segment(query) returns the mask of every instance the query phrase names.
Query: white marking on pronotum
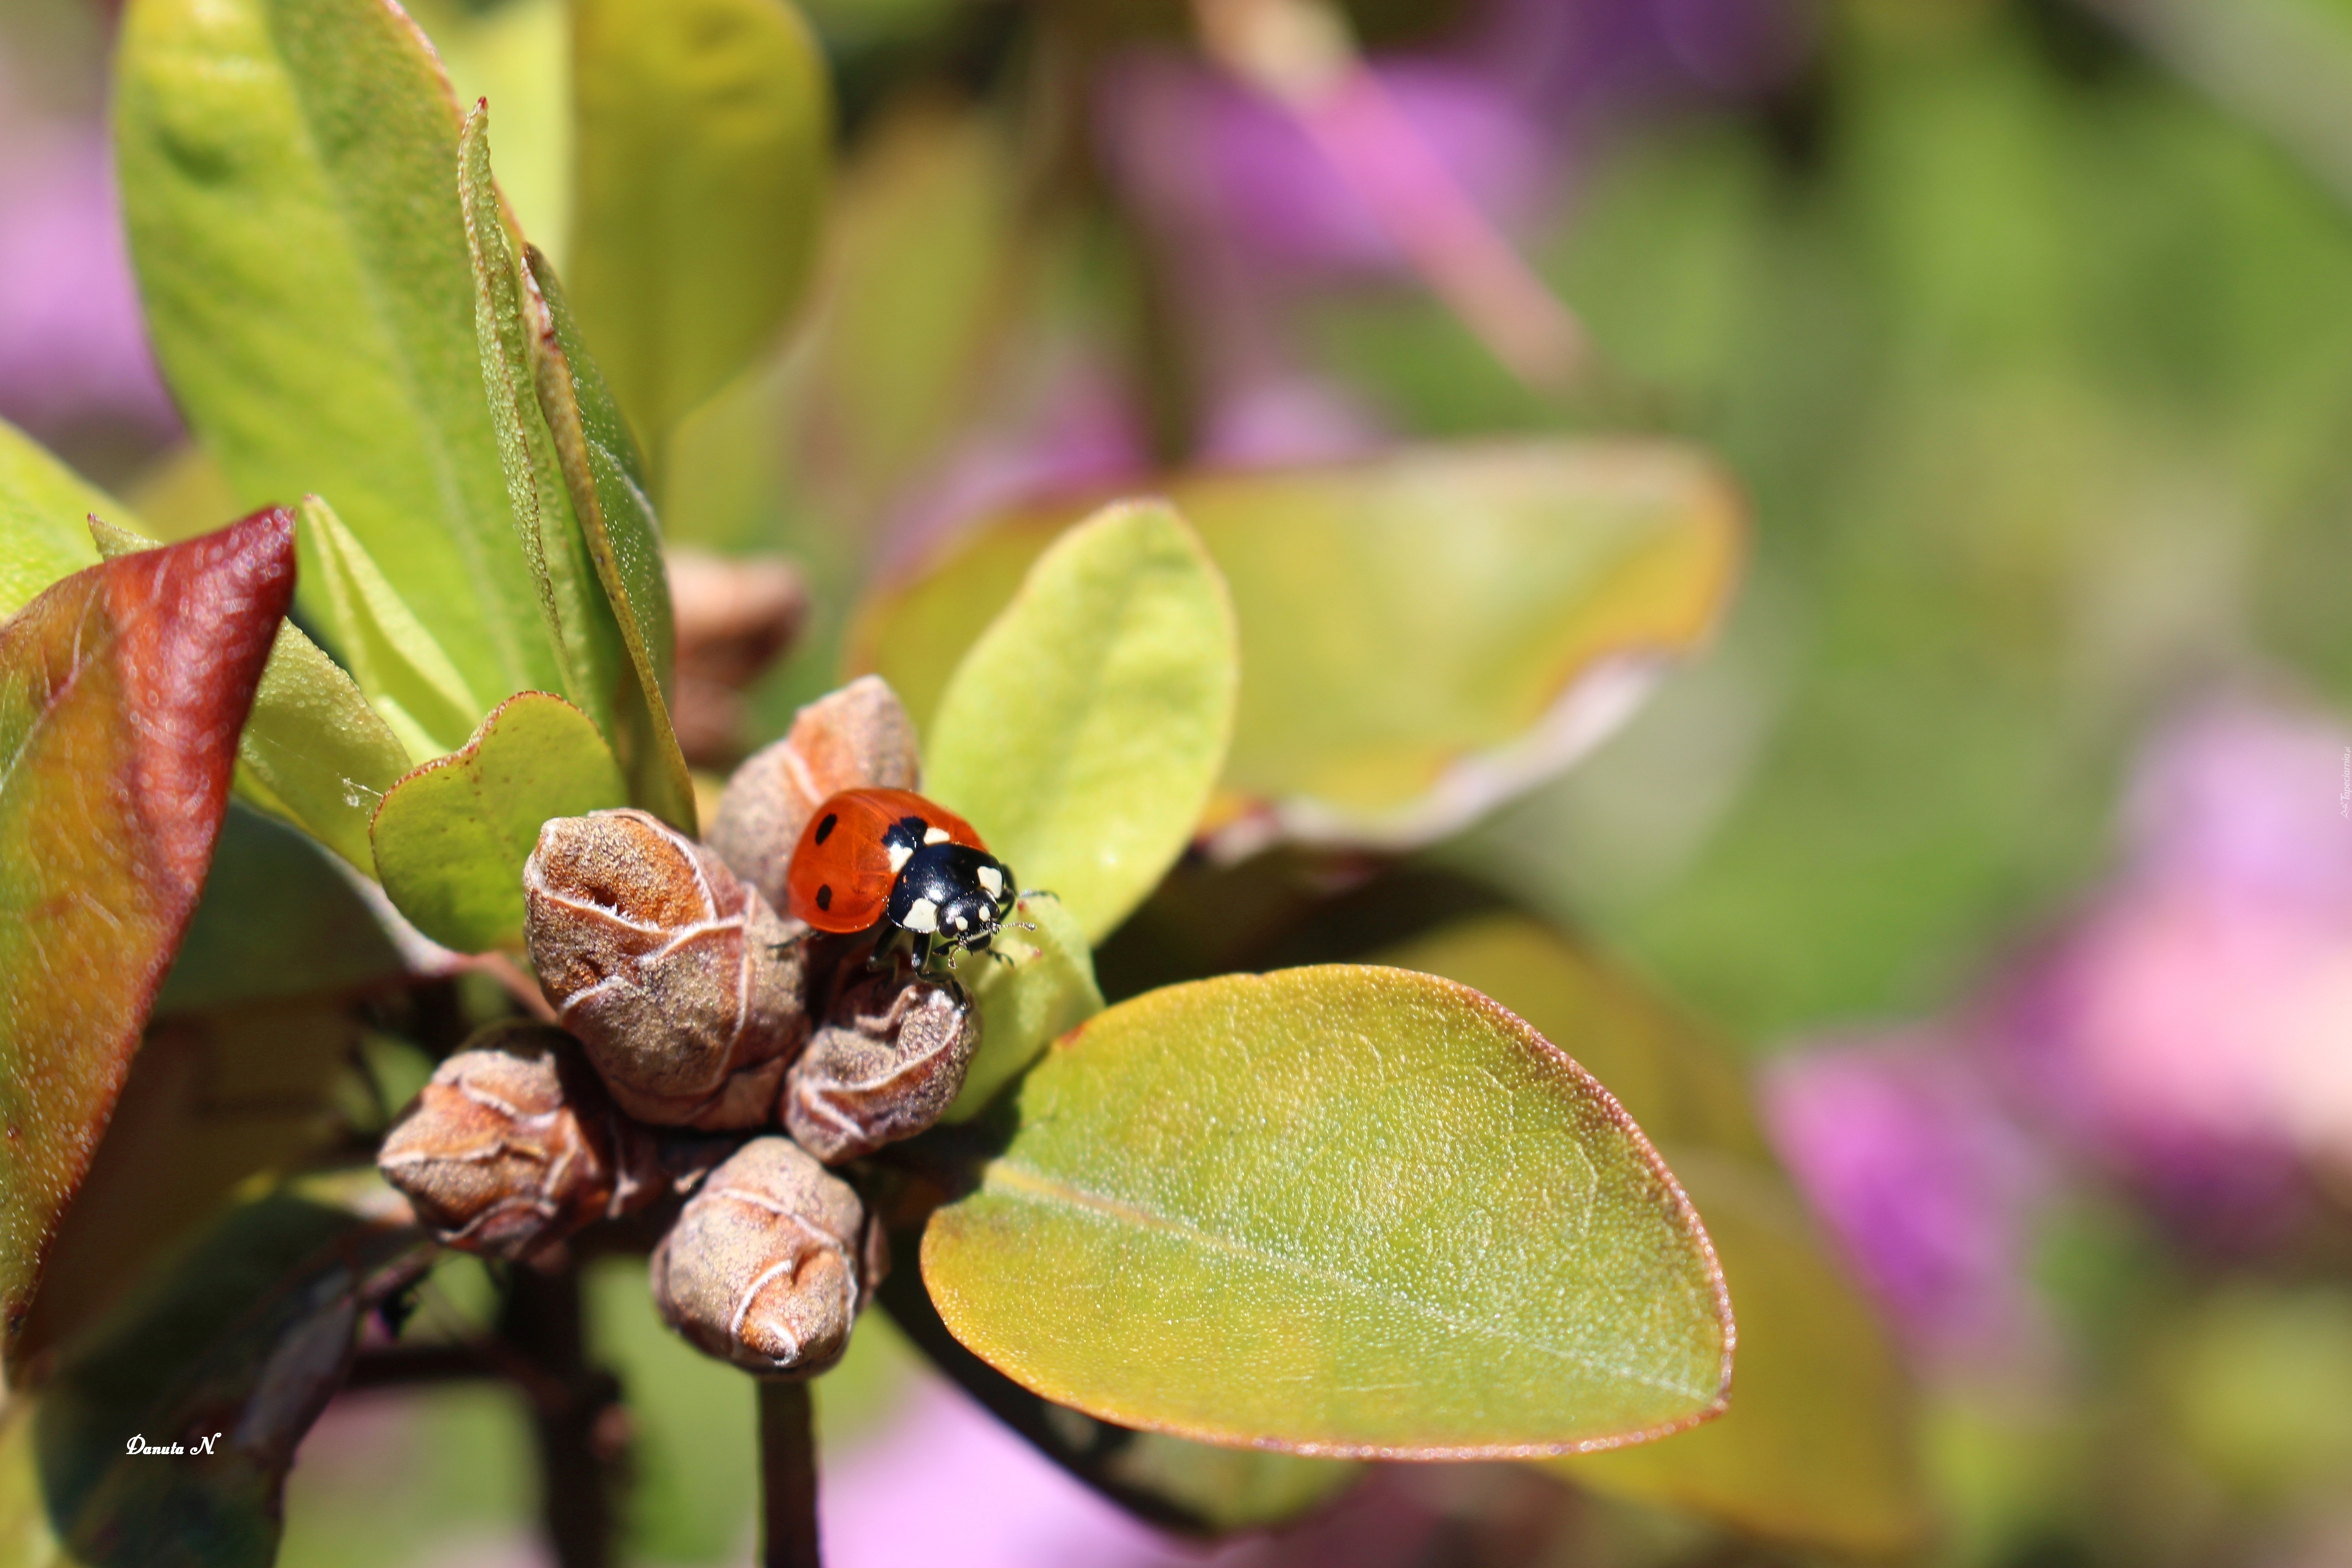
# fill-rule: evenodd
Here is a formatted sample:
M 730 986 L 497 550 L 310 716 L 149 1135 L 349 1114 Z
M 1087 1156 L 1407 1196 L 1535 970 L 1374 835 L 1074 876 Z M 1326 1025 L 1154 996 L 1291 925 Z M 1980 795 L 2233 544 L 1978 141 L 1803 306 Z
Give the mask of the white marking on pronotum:
M 901 870 L 911 857 L 912 849 L 901 843 L 893 843 L 888 849 L 889 866 L 894 876 Z
M 931 826 L 927 831 L 924 839 L 925 845 L 936 845 L 949 841 L 950 836 L 948 830 L 936 826 Z
M 965 915 L 959 913 L 953 919 L 953 923 L 958 931 L 969 931 L 970 921 Z
M 935 933 L 939 928 L 937 905 L 929 899 L 919 899 L 912 904 L 903 922 L 906 929 L 919 933 Z
M 999 899 L 1003 897 L 1004 884 L 1002 875 L 994 867 L 982 865 L 975 870 L 976 879 L 992 899 Z

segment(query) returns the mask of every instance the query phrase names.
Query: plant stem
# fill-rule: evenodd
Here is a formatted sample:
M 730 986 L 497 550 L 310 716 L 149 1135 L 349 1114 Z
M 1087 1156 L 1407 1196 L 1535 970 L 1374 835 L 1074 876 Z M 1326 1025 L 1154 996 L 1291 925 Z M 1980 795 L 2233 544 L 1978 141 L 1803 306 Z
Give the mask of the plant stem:
M 761 1568 L 821 1568 L 816 1513 L 816 1470 L 814 1423 L 807 1383 L 764 1379 L 758 1384 L 762 1492 Z
M 606 1458 L 597 1436 L 600 1418 L 619 1392 L 612 1379 L 591 1369 L 586 1363 L 579 1277 L 572 1266 L 550 1274 L 521 1265 L 510 1272 L 499 1324 L 500 1335 L 533 1373 L 532 1416 L 542 1482 L 541 1523 L 560 1568 L 606 1568 L 612 1560 L 613 1511 L 607 1492 Z

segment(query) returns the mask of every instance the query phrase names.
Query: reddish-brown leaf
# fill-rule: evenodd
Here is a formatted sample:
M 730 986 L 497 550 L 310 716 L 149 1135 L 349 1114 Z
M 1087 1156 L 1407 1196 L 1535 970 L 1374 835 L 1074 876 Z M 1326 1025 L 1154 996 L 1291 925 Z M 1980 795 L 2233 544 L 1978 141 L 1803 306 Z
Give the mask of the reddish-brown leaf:
M 81 1180 L 120 1091 L 144 1021 L 197 900 L 226 805 L 238 734 L 294 583 L 293 521 L 284 510 L 265 510 L 206 537 L 107 562 L 57 583 L 0 627 L 0 1318 L 12 1348 L 59 1215 Z

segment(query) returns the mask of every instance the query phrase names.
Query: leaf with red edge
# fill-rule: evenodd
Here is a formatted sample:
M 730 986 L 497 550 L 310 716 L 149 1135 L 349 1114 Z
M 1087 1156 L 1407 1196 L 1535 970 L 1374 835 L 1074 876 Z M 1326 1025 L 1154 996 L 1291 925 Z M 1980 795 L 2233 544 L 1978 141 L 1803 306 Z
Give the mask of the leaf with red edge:
M 274 509 L 196 540 L 92 566 L 56 584 L 0 628 L 0 1310 L 10 1342 L 29 1306 L 47 1244 L 109 1119 L 144 1021 L 196 902 L 226 806 L 238 736 L 294 584 L 293 520 Z

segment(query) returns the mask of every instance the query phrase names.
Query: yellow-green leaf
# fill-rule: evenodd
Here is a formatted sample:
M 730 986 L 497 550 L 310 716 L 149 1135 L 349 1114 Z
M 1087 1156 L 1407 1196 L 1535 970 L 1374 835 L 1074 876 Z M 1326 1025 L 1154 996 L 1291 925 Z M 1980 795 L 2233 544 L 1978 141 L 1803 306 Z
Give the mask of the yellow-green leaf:
M 804 22 L 785 0 L 575 0 L 572 9 L 576 139 L 574 223 L 568 259 L 580 319 L 624 409 L 661 465 L 661 449 L 677 421 L 769 347 L 807 279 L 823 197 L 833 125 L 824 61 Z
M 1690 448 L 1663 443 L 1542 439 L 1411 449 L 1346 468 L 1179 476 L 1160 489 L 1192 523 L 1230 584 L 1246 663 L 1230 755 L 1208 824 L 1233 853 L 1276 837 L 1405 846 L 1442 836 L 1571 761 L 1632 708 L 1658 668 L 1703 644 L 1727 602 L 1739 559 L 1740 504 L 1718 469 Z M 869 601 L 852 637 L 850 666 L 887 676 L 920 725 L 936 710 L 958 658 L 1073 513 L 1058 508 L 1005 516 L 973 532 L 921 574 Z
M 673 612 L 658 525 L 635 445 L 596 364 L 584 348 L 552 268 L 537 249 L 525 247 L 530 286 L 525 291 L 537 394 L 584 540 L 626 650 L 634 680 L 624 679 L 615 699 L 615 750 L 631 782 L 633 801 L 688 833 L 697 830 L 694 788 L 667 710 L 675 649 Z
M 394 586 L 366 549 L 320 497 L 306 497 L 299 511 L 308 578 L 315 582 L 341 650 L 362 692 L 383 713 L 412 756 L 433 757 L 451 752 L 470 731 L 487 703 L 470 686 L 436 636 Z
M 545 820 L 622 805 L 628 798 L 617 765 L 594 726 L 580 710 L 551 693 L 523 692 L 499 705 L 463 749 L 412 771 L 393 788 L 376 812 L 373 832 L 375 865 L 387 895 L 420 932 L 449 947 L 466 952 L 520 946 L 524 914 L 521 872 Z
M 1590 1077 L 1525 1023 L 1466 987 L 1404 970 L 1337 965 L 1175 985 L 1111 1007 L 1058 1042 L 1019 1085 L 1017 1130 L 971 1194 L 933 1215 L 921 1247 L 922 1276 L 943 1321 L 964 1344 L 1026 1388 L 1103 1420 L 1207 1440 L 1322 1455 L 1412 1458 L 1531 1455 L 1603 1447 L 1682 1429 L 1720 1411 L 1730 1382 L 1731 1309 L 1699 1219 L 1640 1130 Z
M 1102 1010 L 1103 1003 L 1084 936 L 1072 915 L 1055 900 L 1034 896 L 1024 901 L 1014 920 L 1037 926 L 1034 932 L 1010 929 L 996 939 L 992 948 L 1013 961 L 1008 964 L 990 961 L 971 984 L 982 1022 L 981 1041 L 967 1068 L 963 1087 L 945 1115 L 947 1121 L 964 1121 L 978 1113 L 1003 1086 L 1032 1062 L 1053 1040 Z
M 392 0 L 134 0 L 124 17 L 117 56 L 114 130 L 127 226 L 156 350 L 180 405 L 247 507 L 326 494 L 403 601 L 430 610 L 435 631 L 464 687 L 485 699 L 454 730 L 461 739 L 499 694 L 557 686 L 560 674 L 515 535 L 478 363 L 471 281 L 456 180 L 459 116 L 431 47 Z M 343 641 L 306 542 L 299 603 L 332 644 Z
M 926 731 L 925 773 L 929 792 L 967 816 L 1025 885 L 1053 889 L 1092 941 L 1113 930 L 1154 887 L 1187 844 L 1225 755 L 1239 672 L 1232 608 L 1223 585 L 1192 531 L 1165 504 L 1135 501 L 1108 508 L 1062 537 L 1034 564 L 1017 594 L 960 663 Z
M 459 142 L 457 177 L 474 287 L 475 323 L 482 377 L 515 526 L 562 678 L 562 693 L 610 739 L 614 735 L 614 700 L 626 658 L 616 623 L 575 518 L 570 494 L 539 399 L 531 341 L 536 324 L 526 317 L 524 278 L 491 171 L 488 105 L 477 104 L 467 118 Z

